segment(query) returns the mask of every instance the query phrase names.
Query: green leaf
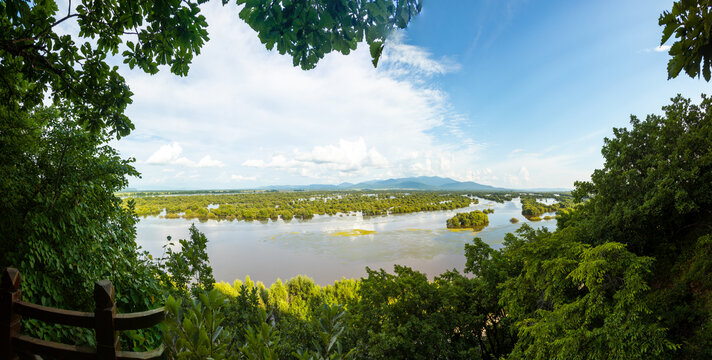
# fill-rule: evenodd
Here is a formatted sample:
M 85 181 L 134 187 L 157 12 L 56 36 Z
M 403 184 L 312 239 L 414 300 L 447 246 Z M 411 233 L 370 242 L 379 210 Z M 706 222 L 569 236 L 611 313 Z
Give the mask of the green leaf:
M 384 43 L 380 41 L 375 41 L 371 43 L 369 47 L 373 65 L 375 67 L 377 67 L 378 63 L 379 60 L 384 48 Z

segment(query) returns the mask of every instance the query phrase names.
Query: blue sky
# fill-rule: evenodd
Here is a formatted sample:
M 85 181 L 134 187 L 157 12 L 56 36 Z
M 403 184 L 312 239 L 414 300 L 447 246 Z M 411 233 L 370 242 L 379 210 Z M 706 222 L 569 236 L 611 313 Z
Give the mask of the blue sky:
M 406 31 L 396 32 L 389 41 L 378 69 L 372 67 L 365 45 L 350 55 L 330 54 L 314 70 L 306 72 L 291 66 L 291 59 L 263 49 L 254 32 L 237 18 L 237 7 L 208 3 L 203 9 L 208 21 L 211 40 L 195 60 L 188 77 L 179 78 L 164 70 L 154 76 L 124 69 L 123 73 L 136 96 L 128 111 L 137 128 L 130 136 L 112 144 L 125 156 L 134 156 L 142 178 L 132 178 L 130 186 L 143 189 L 212 188 L 246 188 L 276 184 L 338 183 L 407 176 L 435 175 L 505 187 L 572 187 L 575 180 L 587 180 L 590 173 L 603 164 L 600 148 L 613 127 L 626 127 L 630 115 L 656 113 L 678 93 L 697 99 L 710 85 L 702 80 L 682 77 L 668 81 L 666 72 L 667 54 L 660 46 L 659 14 L 671 6 L 672 1 L 489 1 L 430 0 Z

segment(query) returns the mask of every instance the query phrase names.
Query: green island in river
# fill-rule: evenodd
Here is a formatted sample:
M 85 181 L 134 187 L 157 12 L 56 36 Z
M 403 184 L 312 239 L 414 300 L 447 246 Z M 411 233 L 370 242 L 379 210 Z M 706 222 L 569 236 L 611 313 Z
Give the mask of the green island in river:
M 489 224 L 489 220 L 487 214 L 489 211 L 485 210 L 485 211 L 476 210 L 468 213 L 458 213 L 453 217 L 447 220 L 446 223 L 448 229 L 471 229 L 475 231 L 480 231 Z

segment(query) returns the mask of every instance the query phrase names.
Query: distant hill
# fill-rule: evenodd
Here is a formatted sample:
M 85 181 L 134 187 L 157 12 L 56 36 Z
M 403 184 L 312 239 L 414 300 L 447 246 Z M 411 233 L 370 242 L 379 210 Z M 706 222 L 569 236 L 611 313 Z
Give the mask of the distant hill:
M 392 179 L 367 181 L 354 184 L 346 182 L 339 184 L 282 185 L 274 185 L 259 187 L 250 189 L 257 190 L 298 191 L 298 190 L 309 191 L 354 190 L 409 190 L 452 191 L 495 191 L 567 193 L 572 189 L 560 188 L 531 188 L 527 189 L 513 188 L 503 188 L 485 185 L 470 181 L 464 182 L 457 181 L 450 178 L 433 176 L 420 176 L 418 177 L 396 178 Z M 195 192 L 201 190 L 193 189 L 173 189 L 169 190 L 165 189 L 145 188 L 139 190 L 131 188 L 123 192 L 140 191 L 186 191 Z M 204 191 L 211 192 L 220 192 L 231 191 L 227 189 L 212 189 Z M 234 191 L 251 190 L 246 188 L 241 189 L 234 189 Z
M 266 190 L 430 190 L 493 191 L 504 191 L 509 189 L 495 187 L 472 182 L 461 182 L 448 178 L 433 176 L 418 176 L 420 177 L 397 178 L 393 179 L 368 181 L 354 184 L 348 183 L 344 183 L 337 185 L 316 184 L 299 186 L 291 185 L 284 185 L 268 186 L 260 188 Z

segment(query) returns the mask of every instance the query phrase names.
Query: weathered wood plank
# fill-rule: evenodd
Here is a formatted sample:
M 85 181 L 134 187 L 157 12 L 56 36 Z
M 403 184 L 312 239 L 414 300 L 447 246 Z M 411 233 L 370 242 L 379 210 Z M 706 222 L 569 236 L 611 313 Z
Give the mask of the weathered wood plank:
M 12 340 L 14 335 L 19 334 L 21 326 L 21 316 L 14 311 L 17 302 L 21 300 L 22 293 L 20 287 L 22 279 L 18 270 L 14 268 L 6 268 L 2 275 L 0 282 L 0 359 L 5 360 L 17 360 L 17 355 L 13 349 Z
M 61 359 L 99 359 L 106 360 L 111 359 L 144 360 L 161 358 L 165 349 L 162 344 L 158 349 L 145 352 L 136 352 L 120 351 L 118 334 L 118 330 L 131 330 L 152 327 L 165 319 L 165 307 L 137 313 L 118 314 L 114 299 L 115 289 L 109 280 L 102 280 L 95 283 L 94 296 L 96 307 L 94 313 L 52 308 L 21 301 L 20 278 L 17 269 L 8 268 L 2 275 L 0 290 L 0 340 L 5 339 L 0 344 L 0 359 L 17 359 L 19 354 L 21 359 L 42 360 L 38 355 Z M 97 349 L 43 340 L 20 334 L 19 332 L 21 316 L 31 318 L 50 323 L 94 329 L 97 345 Z
M 114 321 L 117 313 L 117 307 L 114 300 L 115 294 L 115 288 L 109 280 L 101 280 L 96 282 L 95 281 L 94 296 L 96 306 L 94 314 L 95 320 L 95 328 L 96 350 L 98 359 L 105 360 L 117 360 L 117 353 L 120 349 L 120 344 Z
M 20 352 L 24 352 L 63 359 L 85 359 L 92 360 L 96 359 L 96 353 L 94 349 L 73 345 L 65 344 L 42 340 L 24 335 L 15 335 L 12 340 L 14 349 Z
M 162 322 L 165 318 L 165 307 L 161 307 L 155 309 L 141 312 L 121 314 L 117 314 L 115 320 L 115 326 L 116 330 L 131 330 L 148 328 Z
M 58 309 L 30 303 L 22 301 L 17 301 L 14 306 L 14 311 L 19 315 L 51 323 L 86 328 L 94 328 L 95 324 L 94 317 L 94 313 L 74 311 L 70 310 Z

